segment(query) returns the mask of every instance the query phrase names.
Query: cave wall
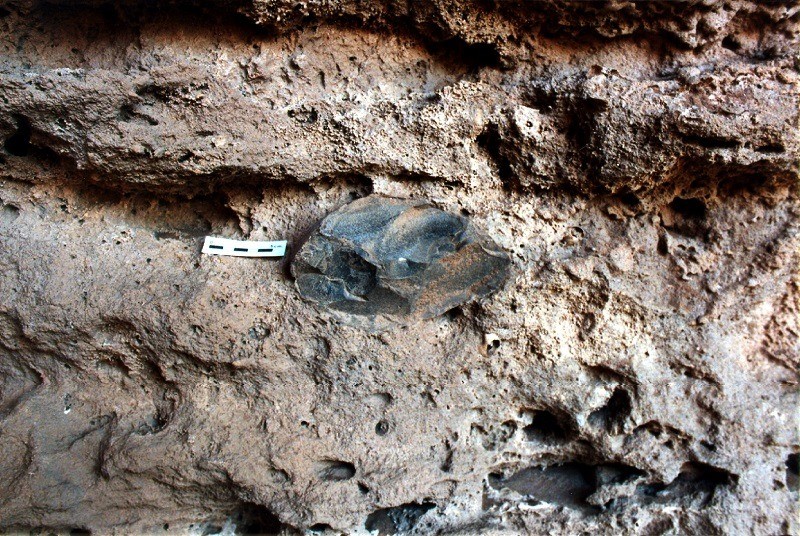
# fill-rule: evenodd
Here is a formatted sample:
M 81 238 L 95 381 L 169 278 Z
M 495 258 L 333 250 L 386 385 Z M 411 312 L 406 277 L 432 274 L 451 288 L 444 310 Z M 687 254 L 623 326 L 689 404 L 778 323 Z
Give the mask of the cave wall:
M 799 8 L 797 2 L 608 3 L 372 0 L 159 2 L 19 1 L 0 3 L 0 489 L 0 530 L 178 533 L 327 531 L 397 533 L 798 534 L 798 381 L 800 377 L 800 206 L 798 202 Z M 326 214 L 369 193 L 422 199 L 472 220 L 511 256 L 511 277 L 498 293 L 427 320 L 374 335 L 342 324 L 297 295 L 289 261 L 201 256 L 202 236 L 288 241 L 293 252 Z

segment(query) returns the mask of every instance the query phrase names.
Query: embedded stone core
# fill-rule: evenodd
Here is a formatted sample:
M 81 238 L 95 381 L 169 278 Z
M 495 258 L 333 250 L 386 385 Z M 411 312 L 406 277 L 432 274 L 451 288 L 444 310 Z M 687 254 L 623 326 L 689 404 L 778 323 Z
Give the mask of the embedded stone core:
M 327 216 L 300 250 L 292 265 L 298 291 L 307 300 L 330 312 L 347 324 L 369 330 L 380 331 L 417 320 L 436 316 L 469 301 L 486 296 L 500 288 L 508 275 L 509 257 L 496 243 L 478 230 L 467 218 L 445 212 L 424 201 L 371 195 L 348 204 Z

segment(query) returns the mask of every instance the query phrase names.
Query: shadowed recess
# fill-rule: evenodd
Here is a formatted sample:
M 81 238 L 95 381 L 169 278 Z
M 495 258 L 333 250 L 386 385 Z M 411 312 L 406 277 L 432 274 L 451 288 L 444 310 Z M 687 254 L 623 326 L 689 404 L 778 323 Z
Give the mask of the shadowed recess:
M 399 534 L 406 533 L 413 529 L 421 517 L 430 510 L 435 508 L 435 504 L 428 502 L 420 503 L 408 503 L 395 507 L 380 509 L 375 511 L 368 516 L 365 522 L 365 527 L 368 531 L 373 532 L 377 531 L 380 536 Z

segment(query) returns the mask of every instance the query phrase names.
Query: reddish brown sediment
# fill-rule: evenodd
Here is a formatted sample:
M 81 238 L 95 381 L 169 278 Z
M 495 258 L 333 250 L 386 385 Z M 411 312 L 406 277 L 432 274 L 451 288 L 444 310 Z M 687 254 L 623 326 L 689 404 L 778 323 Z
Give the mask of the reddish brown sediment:
M 798 3 L 382 1 L 38 2 L 27 0 L 0 5 L 0 531 L 155 533 L 324 529 L 346 533 L 649 534 L 796 534 L 798 489 L 799 272 L 798 195 Z M 377 335 L 344 325 L 301 299 L 288 266 L 324 217 L 368 194 L 423 200 L 468 219 L 511 258 L 510 277 L 494 295 Z M 204 235 L 290 241 L 290 255 L 281 261 L 201 256 Z

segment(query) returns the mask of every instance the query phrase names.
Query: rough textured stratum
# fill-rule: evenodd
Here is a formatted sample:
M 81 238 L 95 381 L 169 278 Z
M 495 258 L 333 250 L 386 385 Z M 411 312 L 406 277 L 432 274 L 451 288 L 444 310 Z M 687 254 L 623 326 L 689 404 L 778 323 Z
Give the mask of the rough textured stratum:
M 796 1 L 606 2 L 455 0 L 211 0 L 205 1 L 7 0 L 0 10 L 0 532 L 186 533 L 469 534 L 798 535 L 800 337 L 800 199 L 798 195 L 800 9 Z M 289 241 L 296 250 L 325 217 L 372 195 L 421 200 L 470 222 L 509 256 L 508 279 L 494 293 L 428 319 L 402 318 L 391 331 L 372 332 L 347 325 L 299 295 L 288 258 L 275 260 L 201 256 L 202 236 Z
M 302 296 L 340 317 L 346 324 L 380 332 L 399 323 L 436 316 L 476 298 L 483 297 L 499 288 L 508 276 L 509 257 L 490 239 L 482 235 L 466 218 L 444 212 L 423 201 L 396 199 L 373 195 L 353 202 L 325 218 L 318 229 L 303 246 L 292 266 L 297 288 Z

